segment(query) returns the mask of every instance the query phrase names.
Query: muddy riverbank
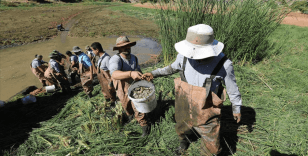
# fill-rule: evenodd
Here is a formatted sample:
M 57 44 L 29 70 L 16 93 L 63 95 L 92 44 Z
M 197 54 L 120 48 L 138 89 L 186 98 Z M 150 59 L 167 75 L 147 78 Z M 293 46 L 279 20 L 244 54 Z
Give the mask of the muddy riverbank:
M 49 61 L 48 54 L 55 49 L 59 51 L 64 54 L 67 50 L 71 50 L 73 46 L 80 46 L 83 50 L 86 45 L 90 45 L 94 42 L 100 42 L 107 53 L 112 56 L 118 52 L 116 51 L 111 51 L 116 42 L 116 37 L 104 38 L 85 38 L 67 37 L 64 43 L 61 40 L 60 36 L 57 37 L 48 41 L 35 44 L 30 44 L 22 46 L 11 48 L 2 49 L 0 55 L 0 69 L 1 73 L 0 82 L 1 87 L 0 90 L 0 99 L 4 101 L 8 99 L 15 94 L 21 90 L 28 86 L 34 85 L 41 88 L 41 85 L 37 78 L 34 76 L 30 69 L 30 64 L 33 59 L 35 54 L 39 54 L 43 55 L 43 61 Z M 137 41 L 136 46 L 132 47 L 132 53 L 138 57 L 140 65 L 147 62 L 147 61 L 155 59 L 155 56 L 158 56 L 161 50 L 161 48 L 158 43 L 147 38 L 132 38 L 131 36 L 130 41 Z

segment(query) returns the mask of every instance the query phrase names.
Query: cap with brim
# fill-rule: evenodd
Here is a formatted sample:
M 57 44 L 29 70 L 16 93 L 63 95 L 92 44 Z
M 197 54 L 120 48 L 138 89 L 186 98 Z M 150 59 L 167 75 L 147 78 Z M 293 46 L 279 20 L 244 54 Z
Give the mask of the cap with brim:
M 221 53 L 224 47 L 224 44 L 214 39 L 214 34 L 213 30 L 210 26 L 203 24 L 199 24 L 188 28 L 186 39 L 175 44 L 175 48 L 177 52 L 188 58 L 195 59 L 202 59 L 210 57 L 217 56 Z
M 74 46 L 72 52 L 77 53 L 82 51 L 78 46 Z
M 54 52 L 50 53 L 49 56 L 50 58 L 54 58 L 58 56 L 58 54 Z
M 128 38 L 126 37 L 128 36 L 119 36 L 121 37 L 117 38 L 116 42 L 116 46 L 112 49 L 114 50 L 118 50 L 120 48 L 124 47 L 128 47 L 135 46 L 136 45 L 136 41 L 132 42 L 130 42 Z
M 91 50 L 90 46 L 88 44 L 85 48 L 85 50 Z

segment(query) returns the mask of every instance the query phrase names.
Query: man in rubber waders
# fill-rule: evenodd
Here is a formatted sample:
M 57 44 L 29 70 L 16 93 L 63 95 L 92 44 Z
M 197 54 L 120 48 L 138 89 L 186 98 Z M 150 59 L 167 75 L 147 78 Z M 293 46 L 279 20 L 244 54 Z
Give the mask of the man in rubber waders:
M 64 68 L 65 64 L 66 56 L 61 53 L 57 50 L 53 50 L 53 53 L 56 53 L 58 56 L 58 62 L 60 66 L 61 69 L 62 67 L 62 70 L 65 70 L 65 66 Z
M 55 84 L 55 85 L 57 89 L 60 87 L 61 87 L 63 93 L 66 94 L 71 92 L 71 88 L 70 87 L 69 82 L 64 71 L 60 66 L 60 64 L 59 62 L 61 58 L 57 53 L 53 52 L 49 55 L 50 58 L 49 65 L 47 69 L 44 74 L 46 78 Z
M 96 56 L 93 52 L 90 46 L 87 45 L 85 48 L 87 56 L 90 58 L 92 65 L 93 70 L 93 74 L 97 73 L 97 71 L 95 70 L 97 70 L 95 66 L 96 61 L 95 56 Z
M 44 74 L 47 68 L 48 67 L 44 65 L 44 63 L 48 63 L 42 60 L 43 56 L 41 55 L 35 55 L 35 59 L 31 62 L 30 67 L 31 70 L 34 75 L 38 78 L 41 83 L 42 83 L 43 87 L 46 86 L 52 85 L 52 82 L 48 82 L 50 81 L 44 76 Z
M 117 51 L 118 49 L 119 53 L 111 57 L 109 61 L 109 65 L 110 73 L 112 77 L 114 86 L 116 90 L 118 96 L 126 113 L 129 117 L 131 119 L 134 115 L 138 122 L 141 126 L 143 130 L 142 137 L 147 136 L 150 131 L 150 127 L 149 118 L 148 114 L 138 112 L 135 107 L 132 101 L 128 97 L 128 89 L 132 82 L 142 79 L 142 73 L 138 64 L 138 60 L 136 56 L 131 53 L 131 47 L 137 44 L 134 42 L 130 42 L 126 36 L 120 36 L 116 41 L 116 46 L 112 49 Z
M 239 123 L 241 119 L 240 109 L 242 104 L 241 96 L 236 82 L 232 63 L 222 52 L 224 44 L 214 39 L 214 34 L 213 30 L 209 25 L 199 24 L 188 28 L 186 39 L 175 44 L 175 48 L 178 53 L 176 60 L 170 65 L 166 67 L 157 69 L 149 73 L 145 73 L 143 76 L 144 79 L 151 80 L 155 77 L 174 74 L 175 72 L 180 72 L 181 77 L 174 79 L 175 87 L 175 114 L 176 124 L 175 128 L 180 140 L 180 145 L 176 152 L 178 154 L 185 152 L 189 145 L 189 141 L 188 136 L 195 131 L 201 135 L 202 144 L 200 149 L 201 155 L 217 155 L 221 150 L 219 140 L 221 109 L 226 98 L 226 92 L 222 84 L 226 86 L 227 92 L 232 105 L 234 119 Z
M 71 51 L 67 51 L 66 54 L 67 55 L 69 56 L 69 62 L 71 63 L 70 68 L 70 76 L 72 81 L 72 85 L 75 85 L 76 83 L 76 77 L 78 72 L 79 66 L 78 58 L 77 56 L 72 54 Z
M 92 82 L 93 80 L 93 73 L 92 64 L 90 58 L 84 53 L 81 50 L 78 46 L 74 46 L 72 51 L 78 56 L 79 66 L 79 72 L 82 86 L 85 92 L 88 96 L 90 98 L 94 96 L 92 96 L 93 86 Z
M 102 46 L 99 42 L 95 42 L 91 44 L 91 47 L 92 51 L 95 55 L 100 57 L 98 61 L 97 70 L 97 75 L 99 82 L 101 86 L 101 90 L 107 102 L 111 101 L 110 102 L 110 106 L 115 106 L 116 96 L 116 94 L 111 77 L 109 70 L 109 65 L 110 55 L 104 51 Z

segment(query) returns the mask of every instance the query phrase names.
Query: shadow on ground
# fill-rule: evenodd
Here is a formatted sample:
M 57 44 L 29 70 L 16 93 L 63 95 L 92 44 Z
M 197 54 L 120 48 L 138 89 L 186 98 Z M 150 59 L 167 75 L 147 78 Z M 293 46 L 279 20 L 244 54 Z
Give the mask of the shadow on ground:
M 231 155 L 236 152 L 236 145 L 238 141 L 237 131 L 240 125 L 246 125 L 248 132 L 252 132 L 253 130 L 252 126 L 256 121 L 256 113 L 254 109 L 250 107 L 242 106 L 241 109 L 241 120 L 239 124 L 237 124 L 233 117 L 232 107 L 230 106 L 224 106 L 222 109 L 221 124 L 220 139 L 220 143 L 222 147 L 222 151 L 219 155 L 223 156 L 227 155 Z
M 54 93 L 52 96 L 36 97 L 38 102 L 25 105 L 21 103 L 21 98 L 13 102 L 7 103 L 6 106 L 0 109 L 0 155 L 4 155 L 3 151 L 9 151 L 13 150 L 17 148 L 28 139 L 29 133 L 35 128 L 39 127 L 41 122 L 51 119 L 54 115 L 58 114 L 65 105 L 68 100 L 80 92 L 83 88 L 77 88 L 71 91 L 73 92 L 69 95 L 65 95 L 60 92 Z
M 290 154 L 284 154 L 279 152 L 275 150 L 271 150 L 270 155 L 271 156 L 298 156 L 294 154 L 288 155 Z

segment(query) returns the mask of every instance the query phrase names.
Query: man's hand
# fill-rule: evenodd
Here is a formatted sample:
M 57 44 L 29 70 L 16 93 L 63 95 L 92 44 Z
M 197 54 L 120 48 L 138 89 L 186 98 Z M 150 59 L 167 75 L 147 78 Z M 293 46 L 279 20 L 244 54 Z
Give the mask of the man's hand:
M 134 80 L 138 80 L 142 79 L 142 74 L 140 72 L 136 71 L 131 71 L 130 75 L 132 79 L 133 78 Z
M 148 81 L 150 81 L 154 78 L 152 74 L 153 73 L 146 73 L 142 75 L 142 79 L 144 79 Z
M 240 122 L 241 118 L 241 113 L 237 113 L 239 114 L 233 114 L 234 118 L 234 120 L 236 120 L 238 124 Z

